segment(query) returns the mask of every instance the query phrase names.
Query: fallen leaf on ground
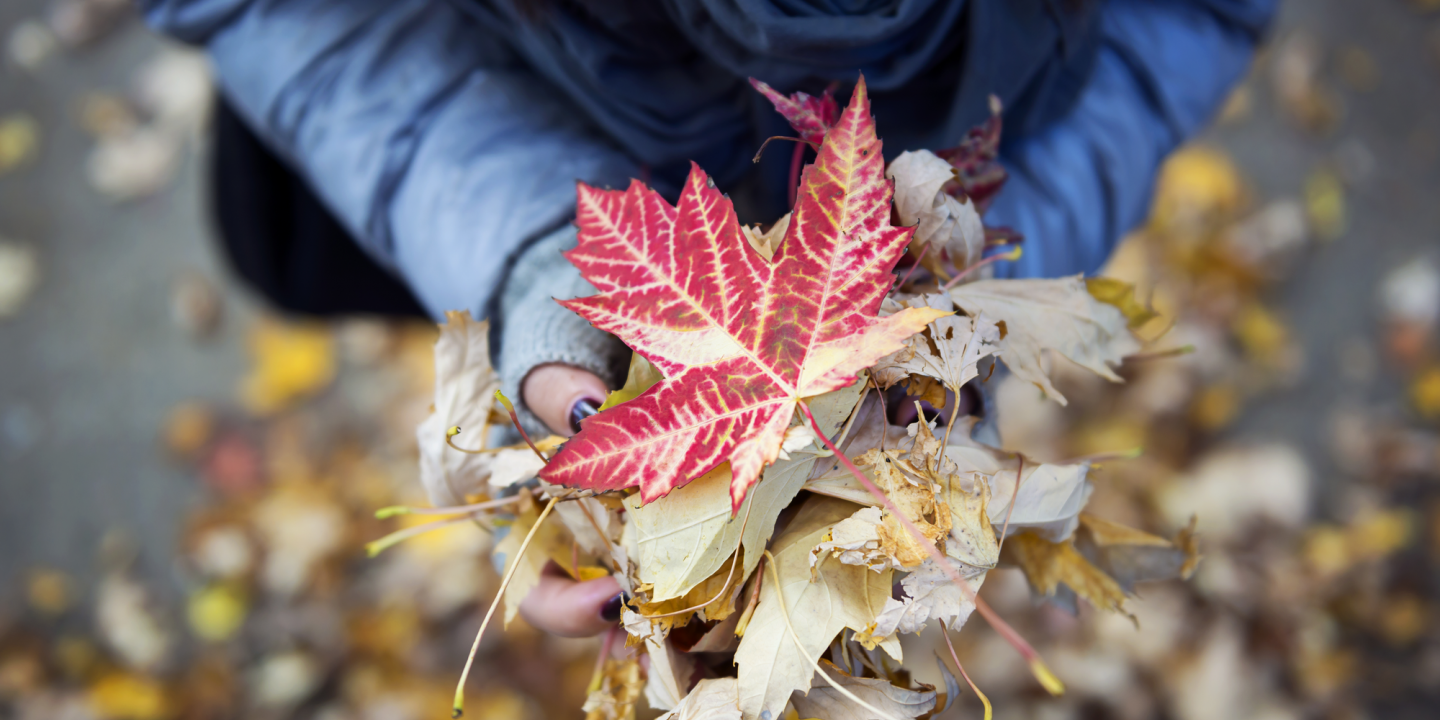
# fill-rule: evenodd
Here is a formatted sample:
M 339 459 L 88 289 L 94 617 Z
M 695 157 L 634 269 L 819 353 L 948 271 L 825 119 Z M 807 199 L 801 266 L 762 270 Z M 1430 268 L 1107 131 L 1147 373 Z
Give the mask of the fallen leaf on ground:
M 17 314 L 38 285 L 40 277 L 38 257 L 34 249 L 27 246 L 0 240 L 0 319 Z
M 260 415 L 271 414 L 302 398 L 315 394 L 329 386 L 335 377 L 336 369 L 333 338 L 327 327 L 315 325 L 282 323 L 276 320 L 262 319 L 249 329 L 247 346 L 253 365 L 239 387 L 241 403 L 251 412 Z

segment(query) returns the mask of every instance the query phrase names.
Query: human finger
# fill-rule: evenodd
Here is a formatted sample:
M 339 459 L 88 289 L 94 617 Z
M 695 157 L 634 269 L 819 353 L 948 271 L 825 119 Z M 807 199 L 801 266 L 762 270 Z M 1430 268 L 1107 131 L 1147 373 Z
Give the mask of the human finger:
M 533 626 L 546 632 L 566 637 L 587 637 L 596 635 L 613 626 L 618 621 L 623 600 L 619 584 L 612 576 L 577 583 L 551 564 L 536 586 L 521 603 L 520 614 Z
M 523 398 L 527 407 L 558 436 L 570 437 L 580 430 L 580 421 L 596 412 L 609 392 L 604 382 L 591 372 L 566 364 L 548 364 L 536 367 L 527 375 L 522 385 Z

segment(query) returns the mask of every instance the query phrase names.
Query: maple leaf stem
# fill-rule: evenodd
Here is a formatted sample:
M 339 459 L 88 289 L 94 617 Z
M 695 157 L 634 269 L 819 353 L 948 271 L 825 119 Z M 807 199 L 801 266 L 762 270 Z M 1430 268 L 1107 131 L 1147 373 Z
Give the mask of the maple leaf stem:
M 1097 453 L 1070 459 L 1056 464 L 1061 465 L 1069 465 L 1085 463 L 1096 465 L 1104 462 L 1135 459 L 1141 456 L 1144 450 L 1143 446 L 1138 446 L 1129 450 L 1103 453 Z
M 452 525 L 461 523 L 470 519 L 470 514 L 445 519 L 403 529 L 389 534 L 379 539 L 370 542 L 365 545 L 367 556 L 373 558 L 393 546 L 413 537 Z
M 792 210 L 797 198 L 800 173 L 803 162 L 805 145 L 797 144 L 794 149 L 789 173 L 788 190 L 788 200 L 789 206 Z
M 972 690 L 981 701 L 984 707 L 984 720 L 992 720 L 993 714 L 992 706 L 988 698 L 978 687 L 968 675 L 959 660 L 949 634 L 949 627 L 942 620 L 942 633 L 952 658 L 957 668 Z
M 608 549 L 612 552 L 612 557 L 615 548 L 614 544 L 602 529 L 599 524 L 585 504 L 581 502 L 582 498 L 575 498 L 580 508 L 593 528 L 606 544 Z
M 946 430 L 943 443 L 944 447 L 949 447 L 949 440 L 951 436 L 958 413 L 960 402 L 960 393 L 958 387 L 954 392 L 954 403 L 955 407 L 951 408 L 949 421 Z
M 657 615 L 643 615 L 641 616 L 651 620 L 674 616 L 697 611 L 706 607 L 725 596 L 729 589 L 734 578 L 736 566 L 740 560 L 743 553 L 743 544 L 732 556 L 732 562 L 724 585 L 720 591 L 709 600 L 701 604 L 681 610 Z M 743 542 L 744 534 L 754 503 L 752 500 L 747 506 L 746 511 L 739 534 Z
M 1121 361 L 1126 364 L 1132 363 L 1174 358 L 1194 353 L 1196 349 L 1195 345 L 1188 344 L 1179 347 L 1145 353 L 1140 353 L 1124 356 Z
M 515 410 L 510 400 L 498 390 L 495 393 L 495 397 L 507 411 L 512 422 L 525 442 L 530 448 L 544 463 L 548 464 L 549 458 L 537 447 L 519 421 Z
M 1018 499 L 1018 494 L 1023 478 L 1023 468 L 1024 458 L 1023 454 L 1017 453 L 1018 461 L 1015 487 L 1012 493 L 1011 501 L 1006 513 L 1005 521 L 1003 524 L 997 548 L 997 557 L 1003 546 L 1008 533 L 1008 528 L 1015 505 Z
M 791 141 L 808 145 L 818 153 L 819 151 L 819 145 L 810 141 L 800 138 L 785 136 L 773 136 L 766 139 L 761 146 L 752 160 L 752 163 L 757 163 L 770 141 L 777 140 Z
M 1023 247 L 1017 246 L 1010 252 L 993 255 L 978 262 L 962 270 L 953 278 L 946 283 L 941 289 L 947 291 L 964 278 L 982 267 L 1006 260 L 1019 260 L 1023 253 Z
M 609 657 L 613 646 L 614 639 L 620 631 L 619 625 L 608 628 L 605 633 L 600 650 L 592 674 L 592 678 L 587 689 L 587 695 L 600 689 L 603 678 L 603 671 L 606 661 Z
M 467 505 L 425 508 L 421 508 L 406 506 L 390 506 L 379 509 L 375 513 L 376 519 L 385 519 L 402 515 L 468 515 L 478 511 L 504 506 L 518 501 L 519 495 L 508 497 Z
M 820 429 L 808 407 L 803 401 L 799 406 L 817 434 L 836 455 L 851 473 L 892 515 L 898 519 L 916 541 L 948 576 L 993 628 L 1025 658 L 1037 680 L 1053 695 L 1063 694 L 1063 685 L 1053 674 L 1035 649 L 978 596 L 975 591 L 904 513 L 847 457 L 840 452 Z
M 552 497 L 542 511 L 522 542 L 505 574 L 495 597 L 487 611 L 478 630 L 457 685 L 452 710 L 452 718 L 459 718 L 463 715 L 464 695 L 464 687 L 470 672 L 484 632 L 501 602 L 526 550 L 544 522 L 557 503 L 559 498 Z M 511 408 L 512 419 L 515 414 Z M 509 404 L 507 400 L 505 404 L 509 409 Z
M 765 568 L 774 574 L 773 581 L 777 600 L 788 631 L 800 654 L 830 686 L 852 701 L 882 718 L 894 717 L 869 704 L 840 685 L 823 670 L 815 659 L 811 657 L 796 633 L 791 622 L 775 562 L 770 552 L 766 550 L 763 555 L 770 560 Z
M 905 285 L 927 257 L 933 245 L 933 241 L 927 240 L 920 255 L 915 262 L 895 287 L 899 287 Z
M 476 455 L 495 453 L 509 448 L 505 446 L 493 448 L 468 449 L 457 446 L 453 441 L 453 437 L 461 433 L 462 431 L 461 427 L 457 425 L 449 428 L 446 432 L 445 442 L 451 448 L 457 451 L 465 454 Z M 484 432 L 488 427 L 489 423 L 487 422 L 482 425 L 480 433 L 483 443 Z

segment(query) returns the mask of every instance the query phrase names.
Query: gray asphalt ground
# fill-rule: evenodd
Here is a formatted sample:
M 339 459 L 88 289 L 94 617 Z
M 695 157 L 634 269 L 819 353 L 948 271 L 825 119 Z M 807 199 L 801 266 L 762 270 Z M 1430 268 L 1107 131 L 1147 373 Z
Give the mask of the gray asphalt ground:
M 244 367 L 243 330 L 257 304 L 231 281 L 217 257 L 203 202 L 204 152 L 189 152 L 174 182 L 154 197 L 127 204 L 111 204 L 87 184 L 83 170 L 92 141 L 80 127 L 78 100 L 85 92 L 125 89 L 136 67 L 163 43 L 134 21 L 90 49 L 59 52 L 33 74 L 7 64 L 0 71 L 0 116 L 22 111 L 36 118 L 42 133 L 38 155 L 25 166 L 0 178 L 0 236 L 39 248 L 41 286 L 15 318 L 0 321 L 0 606 L 14 606 L 27 568 L 52 565 L 83 579 L 95 563 L 100 539 L 116 532 L 136 543 L 142 575 L 165 589 L 178 526 L 200 495 L 195 480 L 168 463 L 159 449 L 158 430 L 172 405 L 192 398 L 228 400 Z M 1299 29 L 1315 35 L 1330 60 L 1349 45 L 1365 48 L 1379 69 L 1372 90 L 1360 91 L 1333 80 L 1343 111 L 1335 131 L 1324 138 L 1300 133 L 1278 110 L 1265 82 L 1256 83 L 1247 119 L 1209 132 L 1204 139 L 1229 151 L 1262 198 L 1302 195 L 1304 179 L 1317 165 L 1339 161 L 1369 167 L 1350 186 L 1347 233 L 1303 258 L 1275 299 L 1305 347 L 1306 368 L 1296 383 L 1251 405 L 1231 432 L 1238 436 L 1287 440 L 1306 450 L 1322 482 L 1334 482 L 1325 421 L 1336 403 L 1348 398 L 1396 397 L 1396 385 L 1382 375 L 1369 385 L 1341 379 L 1339 349 L 1349 340 L 1375 341 L 1375 284 L 1389 268 L 1440 247 L 1440 12 L 1425 15 L 1403 0 L 1294 0 L 1285 4 L 1276 37 L 1282 40 Z M 187 271 L 198 271 L 220 283 L 226 312 L 217 336 L 205 341 L 193 340 L 169 318 L 170 286 Z M 44 0 L 10 0 L 0 5 L 0 32 L 43 12 Z M 1324 515 L 1344 494 L 1332 492 L 1317 510 Z

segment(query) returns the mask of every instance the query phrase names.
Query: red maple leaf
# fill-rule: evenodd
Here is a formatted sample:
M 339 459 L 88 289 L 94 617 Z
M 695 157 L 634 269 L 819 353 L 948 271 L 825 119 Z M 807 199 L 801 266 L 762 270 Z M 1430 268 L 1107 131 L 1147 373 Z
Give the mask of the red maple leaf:
M 831 88 L 827 90 L 818 98 L 799 91 L 787 97 L 772 88 L 767 84 L 754 78 L 749 78 L 751 85 L 771 102 L 775 108 L 801 136 L 805 141 L 818 145 L 822 142 L 828 130 L 837 123 L 839 114 L 838 105 L 833 97 Z
M 882 319 L 876 314 L 894 279 L 890 273 L 914 230 L 890 226 L 892 185 L 883 175 L 884 164 L 862 78 L 846 111 L 825 138 L 816 162 L 805 170 L 799 202 L 783 241 L 769 262 L 744 239 L 730 200 L 694 165 L 676 207 L 636 180 L 623 192 L 578 185 L 579 245 L 566 256 L 599 291 L 595 296 L 562 302 L 595 326 L 616 335 L 657 366 L 666 378 L 633 400 L 591 417 L 540 474 L 547 482 L 602 491 L 639 485 L 644 502 L 652 501 L 727 461 L 732 465 L 732 506 L 737 509 L 765 466 L 775 460 L 799 400 L 853 384 L 857 372 L 902 346 L 903 340 L 946 312 L 913 308 Z

